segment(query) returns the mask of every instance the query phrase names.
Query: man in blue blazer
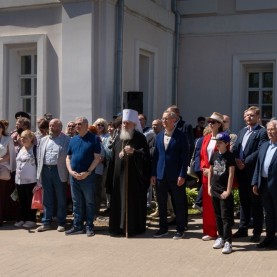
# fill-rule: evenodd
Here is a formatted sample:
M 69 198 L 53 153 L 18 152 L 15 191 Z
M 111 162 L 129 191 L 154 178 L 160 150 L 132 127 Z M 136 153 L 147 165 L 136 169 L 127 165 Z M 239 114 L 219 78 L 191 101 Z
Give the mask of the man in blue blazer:
M 267 247 L 274 246 L 275 242 L 275 234 L 277 227 L 277 160 L 277 120 L 271 120 L 267 125 L 267 133 L 270 140 L 269 142 L 265 142 L 261 147 L 259 151 L 258 158 L 252 182 L 254 194 L 258 195 L 260 194 L 262 199 L 262 203 L 265 211 L 266 235 L 265 239 L 256 246 L 259 248 L 263 248 Z
M 239 187 L 240 207 L 240 222 L 238 231 L 233 236 L 233 238 L 248 237 L 248 229 L 252 214 L 253 220 L 253 235 L 250 239 L 250 241 L 259 242 L 262 231 L 263 223 L 263 211 L 260 196 L 254 195 L 252 188 L 251 183 L 258 155 L 259 149 L 263 142 L 268 140 L 266 129 L 258 124 L 260 116 L 260 111 L 258 107 L 250 106 L 244 113 L 244 120 L 247 126 L 240 131 L 237 139 L 233 147 L 233 152 L 236 158 L 236 175 Z
M 188 154 L 189 152 L 189 162 L 191 159 L 193 154 L 194 148 L 194 141 L 193 130 L 192 125 L 182 119 L 178 106 L 174 105 L 168 107 L 166 111 L 173 112 L 176 114 L 174 125 L 175 123 L 175 128 L 179 130 L 186 135 L 189 147 Z M 185 203 L 185 217 L 186 215 L 185 229 L 189 228 L 188 227 L 188 205 L 187 196 L 186 194 L 184 199 Z M 176 219 L 175 219 L 167 224 L 171 225 L 175 225 L 176 223 Z M 174 209 L 174 213 L 176 213 L 176 210 L 174 200 L 172 200 L 172 204 Z
M 167 216 L 167 200 L 168 194 L 169 192 L 175 204 L 176 214 L 176 232 L 173 238 L 178 239 L 182 238 L 184 234 L 185 224 L 186 219 L 185 212 L 185 182 L 189 157 L 189 149 L 186 135 L 176 128 L 174 124 L 175 122 L 176 114 L 169 111 L 165 111 L 162 118 L 162 122 L 165 130 L 158 134 L 156 138 L 156 143 L 153 160 L 152 171 L 151 184 L 157 184 L 157 195 L 160 214 L 159 231 L 153 236 L 157 238 L 167 235 L 168 231 Z

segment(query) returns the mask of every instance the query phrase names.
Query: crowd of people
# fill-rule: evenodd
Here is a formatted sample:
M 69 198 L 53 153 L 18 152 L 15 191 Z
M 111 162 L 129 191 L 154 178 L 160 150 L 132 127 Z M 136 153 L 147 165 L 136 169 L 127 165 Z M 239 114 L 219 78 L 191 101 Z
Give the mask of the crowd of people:
M 160 119 L 155 119 L 152 123 L 152 127 L 148 127 L 146 116 L 130 109 L 126 109 L 116 116 L 112 122 L 108 122 L 103 118 L 98 118 L 91 126 L 85 117 L 79 117 L 69 122 L 64 131 L 62 121 L 47 114 L 37 120 L 38 132 L 31 132 L 30 116 L 24 112 L 16 112 L 16 126 L 14 131 L 7 133 L 9 123 L 5 120 L 0 120 L 0 226 L 7 221 L 16 220 L 14 226 L 18 228 L 36 228 L 37 233 L 53 229 L 52 220 L 56 218 L 58 231 L 69 235 L 86 233 L 89 237 L 94 235 L 94 221 L 99 215 L 104 190 L 106 210 L 109 214 L 109 235 L 114 236 L 133 236 L 146 232 L 147 211 L 151 209 L 152 199 L 156 200 L 157 208 L 150 216 L 159 217 L 159 229 L 154 235 L 155 239 L 168 235 L 168 225 L 176 225 L 175 240 L 181 239 L 188 228 L 188 202 L 185 188 L 189 178 L 197 178 L 199 187 L 198 196 L 193 207 L 202 211 L 203 221 L 203 241 L 215 240 L 213 249 L 222 249 L 222 253 L 227 254 L 232 253 L 232 240 L 248 236 L 248 229 L 253 225 L 253 232 L 249 241 L 257 243 L 258 248 L 276 247 L 275 234 L 277 226 L 277 120 L 273 118 L 263 127 L 261 123 L 259 107 L 251 106 L 244 111 L 243 118 L 246 125 L 237 135 L 230 130 L 231 118 L 214 111 L 209 117 L 199 117 L 195 128 L 181 118 L 178 106 L 172 105 L 165 110 Z M 234 222 L 234 202 L 232 192 L 234 185 L 238 186 L 240 202 L 240 220 L 238 230 L 232 234 L 232 229 Z M 34 192 L 41 187 L 43 191 L 43 206 L 41 224 L 37 223 L 37 211 L 31 207 Z M 72 204 L 73 219 L 71 228 L 66 230 L 66 221 L 68 209 Z M 264 221 L 266 226 L 266 237 L 261 241 Z M 168 212 L 174 216 L 174 221 L 168 222 Z M 188 170 L 189 164 L 194 170 L 193 174 Z

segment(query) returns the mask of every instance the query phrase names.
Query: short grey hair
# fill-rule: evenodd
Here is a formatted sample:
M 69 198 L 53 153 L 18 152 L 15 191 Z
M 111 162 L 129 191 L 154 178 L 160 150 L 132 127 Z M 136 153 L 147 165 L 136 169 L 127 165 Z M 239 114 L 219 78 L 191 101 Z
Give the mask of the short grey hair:
M 273 124 L 277 130 L 277 119 L 271 119 L 266 125 L 267 128 L 269 126 L 267 125 Z
M 75 123 L 78 119 L 78 122 L 80 120 L 85 123 L 88 124 L 88 119 L 85 117 L 78 117 L 75 119 Z
M 170 117 L 171 118 L 177 118 L 177 116 L 175 112 L 169 110 L 165 110 L 164 113 L 168 114 Z

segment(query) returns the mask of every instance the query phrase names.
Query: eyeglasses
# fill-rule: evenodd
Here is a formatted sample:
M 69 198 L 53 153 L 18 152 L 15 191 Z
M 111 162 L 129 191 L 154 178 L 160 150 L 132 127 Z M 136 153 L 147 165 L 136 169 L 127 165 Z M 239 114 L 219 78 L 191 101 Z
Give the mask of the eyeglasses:
M 69 125 L 66 127 L 70 128 L 74 128 L 76 126 L 74 125 Z
M 97 124 L 98 127 L 104 127 L 104 124 Z
M 80 126 L 84 123 L 76 123 L 77 126 Z
M 160 119 L 163 121 L 167 121 L 171 118 L 164 118 Z
M 215 124 L 220 122 L 214 120 L 210 120 L 209 119 L 208 124 Z

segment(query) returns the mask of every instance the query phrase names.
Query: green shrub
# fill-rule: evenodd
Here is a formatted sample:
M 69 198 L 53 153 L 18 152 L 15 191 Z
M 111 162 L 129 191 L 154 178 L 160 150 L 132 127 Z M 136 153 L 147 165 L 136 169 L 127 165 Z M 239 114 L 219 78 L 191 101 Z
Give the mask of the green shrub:
M 198 192 L 196 188 L 186 188 L 186 191 L 188 203 L 188 207 L 193 207 L 191 206 L 195 203 L 198 193 Z
M 234 189 L 233 190 L 234 205 L 235 210 L 239 209 L 240 204 L 239 197 L 239 193 L 237 188 L 236 188 Z

